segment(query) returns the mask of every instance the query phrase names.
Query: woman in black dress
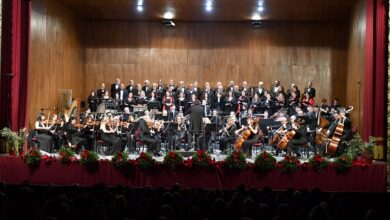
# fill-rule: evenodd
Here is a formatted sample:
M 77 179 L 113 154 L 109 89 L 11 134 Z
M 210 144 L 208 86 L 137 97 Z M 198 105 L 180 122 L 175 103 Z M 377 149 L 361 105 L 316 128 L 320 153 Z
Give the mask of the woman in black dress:
M 53 152 L 53 139 L 51 135 L 49 135 L 50 131 L 51 128 L 53 124 L 48 125 L 48 120 L 46 124 L 45 121 L 45 115 L 43 114 L 39 114 L 35 123 L 35 129 L 37 133 L 35 137 L 37 140 L 39 144 L 39 148 L 44 151 L 51 153 Z
M 253 144 L 257 143 L 259 139 L 262 135 L 262 133 L 259 127 L 259 121 L 258 119 L 254 119 L 249 117 L 247 120 L 247 126 L 241 126 L 243 127 L 235 131 L 236 134 L 239 135 L 241 131 L 248 130 L 250 133 L 249 137 L 244 141 L 241 147 L 243 151 L 246 155 L 248 157 L 252 157 L 252 148 Z
M 97 96 L 96 96 L 94 91 L 92 91 L 89 96 L 87 101 L 88 103 L 89 108 L 91 112 L 96 112 L 97 108 L 98 99 Z
M 102 132 L 100 138 L 104 141 L 110 144 L 109 145 L 109 146 L 106 153 L 108 155 L 114 155 L 115 153 L 120 152 L 122 151 L 121 142 L 121 138 L 116 136 L 115 132 L 116 134 L 118 127 L 119 126 L 114 126 L 110 121 L 108 116 L 104 116 L 103 120 L 102 120 L 100 125 L 100 129 Z

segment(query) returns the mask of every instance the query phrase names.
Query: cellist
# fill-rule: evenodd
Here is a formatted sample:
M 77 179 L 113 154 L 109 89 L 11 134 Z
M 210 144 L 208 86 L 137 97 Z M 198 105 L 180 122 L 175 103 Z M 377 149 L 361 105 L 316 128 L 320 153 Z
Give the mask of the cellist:
M 262 137 L 262 133 L 259 127 L 259 123 L 258 119 L 254 119 L 250 117 L 248 118 L 247 119 L 247 126 L 241 126 L 243 127 L 235 131 L 236 135 L 239 135 L 241 131 L 245 131 L 246 130 L 250 132 L 250 134 L 247 139 L 243 142 L 241 147 L 248 158 L 252 157 L 252 148 L 253 144 L 257 143 L 258 139 Z
M 287 149 L 287 153 L 289 156 L 293 152 L 299 157 L 301 156 L 298 150 L 301 146 L 308 143 L 307 137 L 306 132 L 307 134 L 307 129 L 305 125 L 304 126 L 305 121 L 303 119 L 299 118 L 298 118 L 293 122 L 292 123 L 292 129 L 295 130 L 295 134 L 292 139 L 292 140 L 288 142 Z

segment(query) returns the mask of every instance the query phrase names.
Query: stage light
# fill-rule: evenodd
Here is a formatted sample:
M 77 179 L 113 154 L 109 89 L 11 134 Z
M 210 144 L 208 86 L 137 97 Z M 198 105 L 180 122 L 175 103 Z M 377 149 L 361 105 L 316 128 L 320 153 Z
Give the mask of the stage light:
M 261 18 L 260 14 L 256 13 L 254 13 L 251 18 L 254 22 L 255 21 L 261 20 Z
M 163 18 L 169 20 L 174 18 L 174 14 L 170 11 L 168 11 L 164 13 Z
M 143 10 L 143 0 L 138 0 L 137 5 L 137 10 L 138 12 L 142 12 Z
M 171 20 L 164 20 L 163 23 L 164 26 L 167 27 L 175 27 L 175 23 Z
M 210 12 L 211 11 L 213 10 L 212 3 L 213 3 L 212 0 L 207 0 L 206 5 L 206 11 Z
M 259 6 L 257 10 L 260 12 L 264 11 L 264 7 L 263 6 Z

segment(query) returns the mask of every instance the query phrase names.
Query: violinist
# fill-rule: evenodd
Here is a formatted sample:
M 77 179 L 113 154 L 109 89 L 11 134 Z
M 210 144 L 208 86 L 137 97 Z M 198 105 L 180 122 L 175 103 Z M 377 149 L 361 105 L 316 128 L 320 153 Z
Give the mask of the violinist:
M 222 137 L 220 140 L 220 148 L 221 152 L 224 152 L 228 150 L 227 147 L 226 149 L 227 144 L 234 144 L 236 137 L 235 132 L 237 129 L 235 122 L 236 120 L 235 116 L 231 116 L 227 119 L 227 123 L 225 127 L 219 131 Z
M 176 120 L 176 125 L 175 123 L 177 129 L 175 133 L 172 138 L 172 144 L 174 149 L 179 149 L 181 141 L 184 141 L 185 143 L 189 142 L 187 140 L 187 124 L 186 126 L 184 115 L 181 113 L 177 115 Z
M 253 144 L 257 143 L 257 142 L 262 135 L 261 131 L 259 127 L 259 124 L 257 118 L 256 120 L 250 117 L 251 118 L 247 118 L 247 126 L 241 126 L 243 127 L 235 131 L 235 135 L 239 135 L 241 131 L 248 130 L 250 133 L 249 137 L 243 142 L 242 147 L 243 150 L 247 157 L 252 157 L 252 148 Z
M 45 114 L 41 113 L 40 115 L 39 113 L 35 124 L 35 129 L 36 133 L 35 137 L 37 140 L 41 149 L 42 150 L 51 153 L 53 150 L 53 138 L 50 134 L 49 136 L 49 131 L 51 128 L 53 124 L 50 124 L 50 126 L 47 119 L 45 123 Z
M 75 117 L 70 117 L 69 122 L 68 121 L 65 125 L 65 133 L 68 145 L 72 148 L 76 150 L 77 149 L 79 150 L 81 146 L 84 146 L 85 148 L 89 147 L 87 145 L 87 140 L 84 138 L 80 137 L 80 128 L 84 126 L 80 124 L 77 124 L 77 121 Z
M 64 140 L 65 140 L 63 128 L 64 124 L 64 116 L 59 116 L 55 114 L 54 114 L 52 119 L 52 123 L 53 123 L 50 128 L 50 133 L 51 133 L 53 138 L 54 144 L 55 149 L 59 149 L 64 144 Z
M 102 132 L 100 136 L 101 139 L 106 142 L 109 143 L 109 146 L 106 153 L 108 155 L 112 155 L 118 152 L 122 152 L 121 143 L 121 138 L 116 136 L 115 133 L 117 132 L 118 126 L 114 125 L 110 120 L 109 116 L 107 115 L 106 114 L 100 124 L 100 129 Z
M 299 157 L 301 156 L 299 152 L 299 147 L 301 147 L 303 145 L 308 143 L 307 136 L 306 137 L 307 129 L 305 125 L 304 126 L 305 121 L 303 119 L 299 118 L 298 118 L 293 122 L 292 123 L 292 128 L 295 132 L 295 135 L 291 138 L 293 139 L 289 141 L 287 145 L 287 153 L 289 156 L 293 152 Z
M 161 141 L 160 139 L 154 130 L 154 123 L 152 119 L 150 118 L 149 111 L 146 110 L 144 116 L 140 118 L 139 123 L 139 135 L 140 140 L 144 142 L 148 145 L 149 149 L 148 150 L 152 152 L 155 156 L 160 156 L 160 149 Z

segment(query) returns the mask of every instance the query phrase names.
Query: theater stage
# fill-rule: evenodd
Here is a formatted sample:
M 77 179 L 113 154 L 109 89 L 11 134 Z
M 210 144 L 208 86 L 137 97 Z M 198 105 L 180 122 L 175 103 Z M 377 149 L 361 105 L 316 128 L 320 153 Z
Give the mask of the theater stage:
M 65 165 L 58 160 L 48 164 L 42 161 L 38 168 L 30 168 L 19 157 L 5 156 L 0 156 L 0 180 L 12 184 L 20 184 L 24 181 L 29 181 L 33 184 L 40 185 L 50 184 L 63 185 L 79 184 L 81 186 L 92 186 L 98 183 L 103 183 L 108 186 L 122 185 L 134 187 L 142 187 L 148 185 L 155 187 L 170 187 L 175 183 L 179 183 L 184 187 L 196 187 L 222 189 L 233 189 L 241 184 L 247 187 L 253 187 L 257 188 L 270 187 L 274 190 L 284 190 L 291 187 L 298 189 L 312 189 L 316 187 L 324 191 L 339 192 L 385 192 L 386 188 L 386 173 L 387 171 L 385 163 L 374 163 L 369 167 L 353 166 L 348 172 L 341 174 L 336 173 L 333 168 L 327 168 L 319 173 L 310 168 L 301 168 L 292 174 L 284 173 L 277 169 L 266 173 L 260 173 L 252 168 L 244 170 L 230 170 L 220 167 L 210 170 L 205 170 L 186 167 L 177 168 L 173 170 L 162 165 L 158 166 L 152 170 L 143 170 L 135 167 L 124 170 L 118 170 L 111 165 L 109 161 L 100 161 L 98 169 L 92 172 L 83 165 L 77 163 L 73 163 Z

